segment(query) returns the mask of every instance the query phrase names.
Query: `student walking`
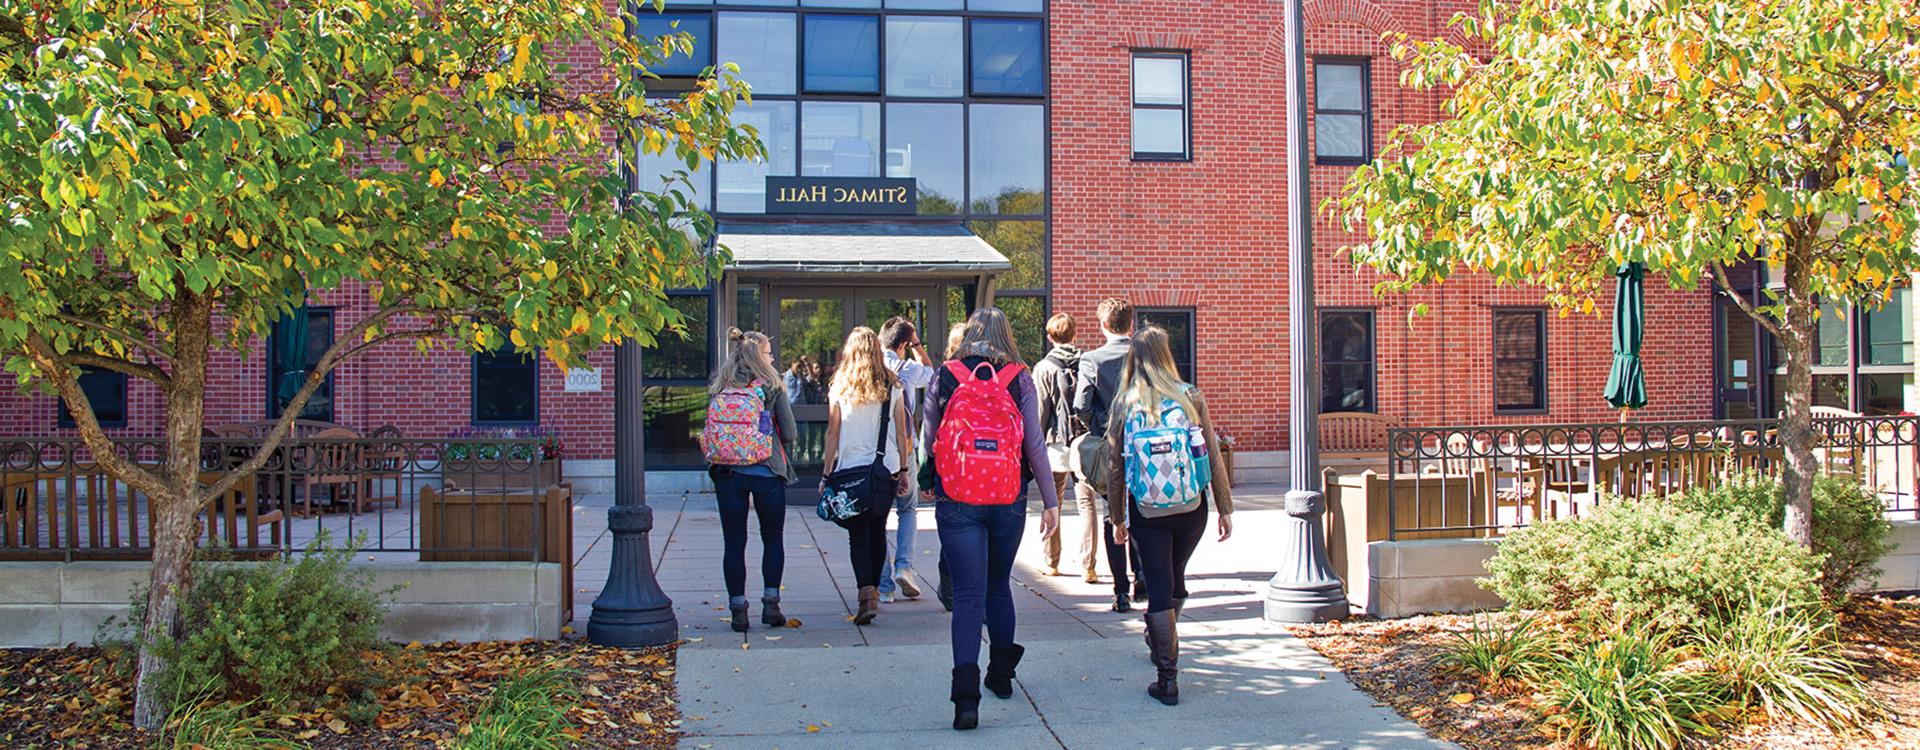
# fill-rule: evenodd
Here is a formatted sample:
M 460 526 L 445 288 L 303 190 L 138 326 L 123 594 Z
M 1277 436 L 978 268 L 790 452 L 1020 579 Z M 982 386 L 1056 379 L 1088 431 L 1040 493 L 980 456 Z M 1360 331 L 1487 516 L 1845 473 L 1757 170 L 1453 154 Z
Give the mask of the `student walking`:
M 1214 465 L 1211 452 L 1218 441 L 1204 401 L 1195 387 L 1180 380 L 1164 330 L 1150 326 L 1138 332 L 1127 357 L 1107 431 L 1110 468 L 1107 495 L 1109 518 L 1117 520 L 1112 533 L 1120 544 L 1131 542 L 1139 551 L 1147 592 L 1146 639 L 1157 678 L 1146 688 L 1149 695 L 1170 706 L 1179 703 L 1177 619 L 1188 596 L 1184 570 L 1207 528 L 1207 501 L 1209 494 L 1218 512 L 1218 539 L 1223 542 L 1231 536 L 1232 491 L 1224 467 Z
M 1098 451 L 1098 441 L 1105 441 L 1110 408 L 1119 390 L 1123 362 L 1131 349 L 1135 315 L 1132 305 L 1125 299 L 1115 297 L 1103 300 L 1097 305 L 1096 313 L 1106 344 L 1081 355 L 1079 362 L 1079 374 L 1074 409 L 1089 431 L 1086 439 L 1094 441 L 1093 448 Z M 1117 541 L 1113 534 L 1113 518 L 1105 513 L 1108 498 L 1103 497 L 1107 483 L 1101 462 L 1082 461 L 1082 471 L 1088 472 L 1075 487 L 1077 508 L 1089 525 L 1097 517 L 1103 518 L 1101 538 L 1113 577 L 1114 612 L 1129 612 L 1132 602 L 1145 598 L 1145 587 L 1139 580 L 1141 562 L 1136 552 L 1124 541 Z M 1129 586 L 1129 562 L 1133 571 L 1133 586 Z M 1097 583 L 1097 573 L 1087 577 L 1088 583 Z
M 795 423 L 787 391 L 773 369 L 770 342 L 763 333 L 729 330 L 725 356 L 709 387 L 708 417 L 700 437 L 715 489 L 723 536 L 723 573 L 728 594 L 731 628 L 742 633 L 749 629 L 745 561 L 749 507 L 758 518 L 762 548 L 762 624 L 781 628 L 787 622 L 779 607 L 784 561 L 785 488 L 795 477 L 788 460 L 795 446 Z
M 1044 445 L 1034 380 L 1020 359 L 1006 314 L 989 306 L 976 311 L 967 322 L 957 355 L 938 370 L 924 410 L 922 433 L 932 436 L 933 456 L 921 469 L 922 499 L 934 501 L 944 562 L 952 581 L 952 681 L 950 697 L 955 706 L 954 729 L 963 730 L 977 727 L 982 673 L 979 667 L 980 630 L 984 620 L 990 645 L 984 685 L 1001 699 L 1011 698 L 1015 669 L 1025 650 L 1014 641 L 1015 615 L 1009 576 L 1026 522 L 1025 479 L 1030 476 L 1038 482 L 1044 506 L 1040 527 L 1043 536 L 1053 531 L 1059 523 L 1058 499 Z
M 917 533 L 917 512 L 919 499 L 917 475 L 917 459 L 922 453 L 916 449 L 902 472 L 908 486 L 895 500 L 896 530 L 890 542 L 891 547 L 879 579 L 880 602 L 885 604 L 894 602 L 896 591 L 910 599 L 918 598 L 921 594 L 912 561 Z M 917 417 L 924 389 L 930 385 L 934 375 L 933 364 L 920 339 L 915 325 L 904 317 L 894 316 L 882 326 L 879 335 L 885 354 L 885 366 L 895 375 L 903 389 L 910 437 L 918 431 Z
M 1052 348 L 1043 360 L 1034 366 L 1033 375 L 1038 393 L 1040 418 L 1055 487 L 1063 496 L 1067 489 L 1070 443 L 1083 432 L 1072 410 L 1078 379 L 1079 350 L 1073 345 L 1077 324 L 1070 314 L 1060 313 L 1050 317 L 1045 329 Z M 1097 582 L 1096 550 L 1100 545 L 1100 532 L 1093 515 L 1083 516 L 1084 533 L 1080 535 L 1079 556 L 1088 581 Z M 1052 534 L 1043 537 L 1044 574 L 1058 576 L 1063 544 L 1060 528 L 1056 526 Z
M 878 336 L 873 329 L 860 326 L 848 335 L 828 392 L 829 414 L 824 462 L 827 472 L 820 485 L 823 495 L 835 484 L 850 480 L 863 486 L 863 506 L 852 516 L 835 522 L 848 531 L 850 559 L 858 588 L 858 608 L 854 623 L 865 626 L 876 618 L 879 602 L 878 585 L 887 555 L 886 518 L 896 496 L 908 487 L 902 474 L 912 448 L 902 387 L 885 365 Z

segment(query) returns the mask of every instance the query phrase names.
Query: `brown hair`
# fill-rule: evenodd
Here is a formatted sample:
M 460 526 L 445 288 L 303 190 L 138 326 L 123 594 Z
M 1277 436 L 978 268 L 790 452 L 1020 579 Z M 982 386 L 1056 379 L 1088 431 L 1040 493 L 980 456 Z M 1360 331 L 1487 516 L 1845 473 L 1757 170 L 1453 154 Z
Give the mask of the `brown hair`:
M 709 394 L 717 394 L 729 388 L 746 388 L 757 380 L 770 392 L 782 390 L 782 383 L 770 360 L 764 354 L 770 340 L 762 333 L 757 331 L 742 331 L 737 328 L 730 328 L 727 334 L 724 357 L 709 386 Z
M 878 336 L 872 328 L 860 326 L 853 329 L 848 335 L 829 389 L 830 398 L 849 404 L 862 404 L 886 401 L 895 383 L 894 374 L 885 366 Z
M 1180 406 L 1191 420 L 1198 418 L 1189 385 L 1181 380 L 1171 355 L 1169 338 L 1164 329 L 1148 324 L 1135 335 L 1125 357 L 1115 402 L 1110 412 L 1109 430 L 1123 431 L 1127 417 L 1135 407 L 1145 411 L 1149 424 L 1159 425 L 1161 416 L 1158 406 L 1165 400 L 1171 400 Z
M 1009 319 L 1003 311 L 996 307 L 983 307 L 974 312 L 967 321 L 962 339 L 953 357 L 957 359 L 972 356 L 982 356 L 996 366 L 1012 363 L 1024 365 L 1017 348 Z
M 1077 326 L 1076 322 L 1071 315 L 1064 313 L 1057 313 L 1049 319 L 1045 329 L 1049 340 L 1057 344 L 1069 344 L 1075 339 Z
M 1120 297 L 1110 297 L 1098 302 L 1096 314 L 1103 327 L 1109 332 L 1122 335 L 1132 332 L 1134 326 L 1135 312 L 1130 302 Z

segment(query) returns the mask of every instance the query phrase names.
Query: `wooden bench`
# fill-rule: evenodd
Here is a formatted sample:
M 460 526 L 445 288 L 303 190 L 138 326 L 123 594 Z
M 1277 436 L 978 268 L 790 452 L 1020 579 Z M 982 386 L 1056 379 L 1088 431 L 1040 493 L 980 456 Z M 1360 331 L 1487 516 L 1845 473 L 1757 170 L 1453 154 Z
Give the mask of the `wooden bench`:
M 1368 470 L 1384 473 L 1388 466 L 1388 430 L 1402 427 L 1401 421 L 1396 418 L 1369 412 L 1335 412 L 1319 414 L 1317 418 L 1320 450 L 1319 457 L 1321 468 L 1331 468 L 1344 474 Z

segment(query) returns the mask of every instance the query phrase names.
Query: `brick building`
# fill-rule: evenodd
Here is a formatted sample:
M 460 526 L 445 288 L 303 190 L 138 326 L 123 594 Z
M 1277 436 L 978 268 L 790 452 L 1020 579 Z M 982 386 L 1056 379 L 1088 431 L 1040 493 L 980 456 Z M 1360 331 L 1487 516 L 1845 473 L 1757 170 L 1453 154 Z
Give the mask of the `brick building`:
M 828 369 L 845 328 L 904 313 L 918 321 L 931 342 L 975 305 L 993 303 L 1011 313 L 1029 359 L 1044 352 L 1040 326 L 1052 311 L 1090 316 L 1098 298 L 1122 294 L 1175 334 L 1180 357 L 1252 465 L 1279 467 L 1285 447 L 1287 304 L 1283 9 L 1275 0 L 1076 0 L 804 0 L 731 0 L 719 4 L 675 1 L 642 29 L 662 34 L 671 22 L 696 35 L 698 58 L 664 70 L 661 91 L 712 62 L 738 62 L 756 95 L 739 117 L 759 129 L 771 155 L 767 164 L 729 164 L 694 175 L 702 202 L 717 215 L 735 262 L 708 288 L 675 291 L 675 303 L 696 320 L 687 336 L 648 353 L 646 438 L 651 469 L 698 468 L 697 434 L 715 333 L 731 325 L 768 331 L 782 365 Z M 1606 315 L 1563 317 L 1542 307 L 1537 293 L 1467 276 L 1419 293 L 1377 297 L 1375 276 L 1333 255 L 1345 237 L 1322 215 L 1314 228 L 1325 408 L 1373 410 L 1419 424 L 1613 420 L 1600 395 L 1611 360 Z M 511 354 L 417 353 L 396 345 L 343 365 L 308 416 L 364 429 L 391 423 L 410 436 L 437 437 L 475 428 L 542 426 L 565 441 L 569 474 L 584 479 L 611 475 L 611 350 L 593 353 L 595 371 L 568 373 Z M 1402 89 L 1383 34 L 1437 37 L 1464 1 L 1313 0 L 1306 4 L 1316 201 L 1334 193 L 1397 125 L 1442 117 L 1439 95 Z M 1676 291 L 1650 278 L 1645 356 L 1652 402 L 1645 419 L 1770 415 L 1771 347 L 1705 288 Z M 1913 408 L 1912 316 L 1904 294 L 1881 312 L 1840 318 L 1824 362 L 1822 400 L 1867 411 Z M 277 415 L 267 385 L 283 364 L 264 341 L 253 356 L 218 362 L 209 423 L 249 421 Z M 88 377 L 94 400 L 122 434 L 155 435 L 162 405 L 152 390 L 105 375 Z M 64 432 L 55 400 L 0 392 L 0 434 Z M 309 331 L 314 356 L 361 311 L 365 299 L 349 288 L 315 293 Z M 826 407 L 802 404 L 803 448 L 821 427 Z M 1089 323 L 1082 344 L 1098 343 Z

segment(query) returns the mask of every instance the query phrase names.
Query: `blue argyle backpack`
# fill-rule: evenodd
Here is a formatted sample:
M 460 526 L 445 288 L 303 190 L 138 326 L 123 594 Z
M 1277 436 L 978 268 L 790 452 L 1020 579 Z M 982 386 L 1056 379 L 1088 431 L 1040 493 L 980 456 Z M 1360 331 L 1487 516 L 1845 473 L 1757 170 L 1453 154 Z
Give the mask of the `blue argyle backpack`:
M 1141 516 L 1150 518 L 1166 516 L 1193 511 L 1203 501 L 1211 479 L 1210 456 L 1202 428 L 1192 421 L 1184 408 L 1172 399 L 1163 399 L 1158 406 L 1158 422 L 1150 422 L 1146 409 L 1137 405 L 1132 407 L 1125 422 L 1123 439 L 1127 488 Z

